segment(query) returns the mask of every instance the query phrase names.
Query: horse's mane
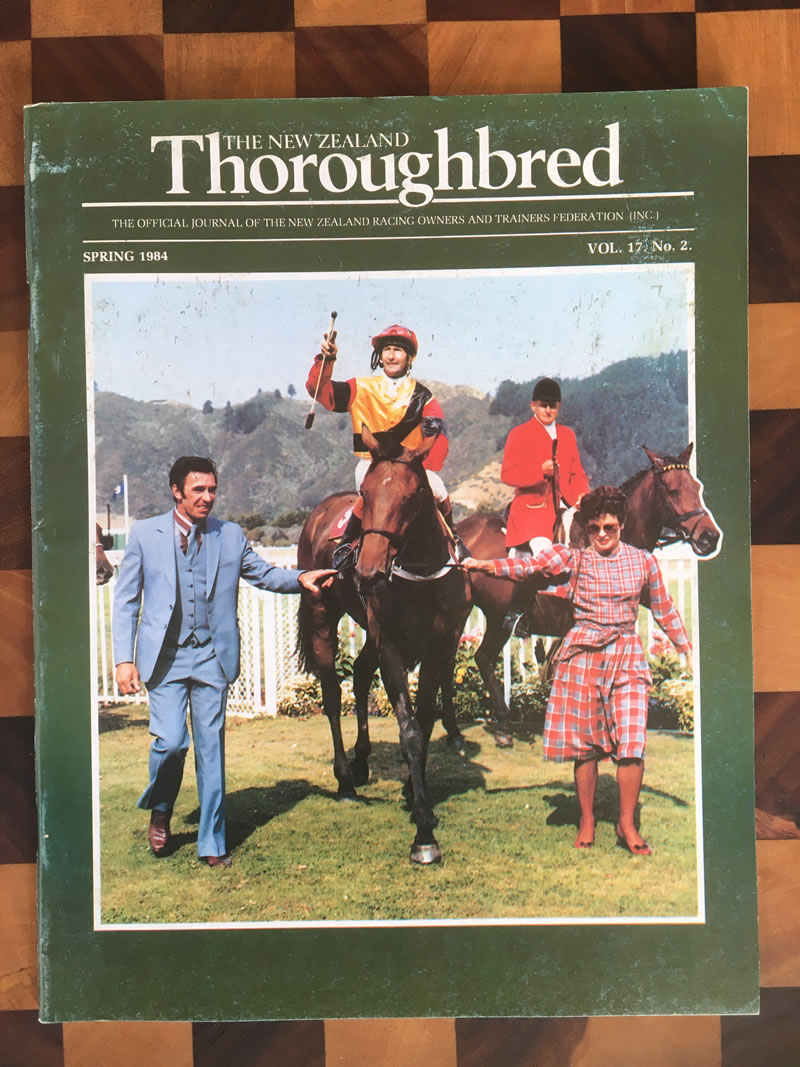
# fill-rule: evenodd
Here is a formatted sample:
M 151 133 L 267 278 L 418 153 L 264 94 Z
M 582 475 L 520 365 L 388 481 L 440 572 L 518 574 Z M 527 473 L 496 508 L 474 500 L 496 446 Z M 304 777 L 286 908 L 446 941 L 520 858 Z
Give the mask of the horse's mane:
M 653 463 L 649 466 L 642 469 L 630 477 L 619 487 L 621 491 L 627 495 L 631 492 L 646 475 L 658 469 Z M 668 455 L 658 457 L 661 461 L 663 466 L 674 465 L 680 465 L 679 457 Z

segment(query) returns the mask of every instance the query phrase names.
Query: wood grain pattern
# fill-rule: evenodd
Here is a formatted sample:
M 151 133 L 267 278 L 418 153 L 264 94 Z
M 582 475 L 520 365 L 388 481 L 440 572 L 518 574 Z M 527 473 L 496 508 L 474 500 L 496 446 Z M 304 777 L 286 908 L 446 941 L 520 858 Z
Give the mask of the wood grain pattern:
M 0 144 L 4 149 L 0 154 L 0 185 L 21 185 L 23 178 L 23 157 L 22 112 L 23 106 L 31 102 L 31 41 L 0 41 Z
M 765 303 L 751 305 L 749 315 L 749 357 L 750 409 L 775 409 L 789 407 L 800 408 L 800 303 Z
M 638 14 L 680 12 L 694 12 L 694 6 L 695 0 L 561 0 L 561 16 L 582 15 Z
M 0 865 L 9 864 L 13 865 L 36 862 L 37 846 L 34 760 L 34 719 L 29 716 L 0 718 Z
M 749 88 L 750 131 L 750 155 L 776 155 L 800 152 L 800 88 L 794 75 L 800 43 L 800 10 L 785 11 L 741 11 L 697 14 L 697 74 L 699 86 L 744 85 Z
M 749 249 L 750 303 L 800 302 L 800 202 L 796 194 L 800 185 L 800 155 L 754 157 L 750 158 L 750 244 Z
M 289 32 L 262 34 L 243 33 L 197 34 L 173 34 L 164 37 L 164 85 L 166 99 L 212 99 L 219 96 L 240 98 L 293 96 L 295 89 L 295 55 L 293 34 Z
M 752 540 L 754 544 L 800 543 L 800 465 L 781 463 L 781 457 L 793 456 L 800 442 L 800 410 L 784 408 L 780 410 L 754 411 L 750 416 L 751 464 L 751 510 Z
M 10 1011 L 0 1013 L 0 1048 L 12 1050 L 14 1058 L 6 1061 L 9 1067 L 63 1067 L 62 1029 L 60 1025 L 43 1026 L 39 1023 L 36 1011 Z
M 756 804 L 761 811 L 790 820 L 793 824 L 794 833 L 778 828 L 779 836 L 800 836 L 800 693 L 756 693 L 755 698 L 755 774 Z M 760 837 L 773 835 L 759 833 Z
M 293 29 L 293 0 L 226 0 L 225 4 L 214 0 L 162 0 L 163 14 L 163 28 L 166 33 L 270 32 Z
M 564 19 L 561 26 L 562 86 L 564 92 L 690 88 L 696 86 L 695 37 L 695 18 L 693 14 L 669 13 L 665 14 L 608 15 L 601 18 L 579 17 Z
M 294 0 L 295 26 L 339 26 L 426 23 L 426 7 L 425 0 Z
M 0 865 L 0 898 L 3 902 L 3 916 L 0 925 L 0 1035 L 2 1031 L 5 1013 L 34 1011 L 38 1006 L 38 980 L 36 906 L 36 875 L 33 863 Z M 0 1037 L 0 1049 L 9 1047 Z
M 0 18 L 0 40 L 29 40 L 31 31 L 30 24 L 30 0 L 4 0 L 2 7 L 2 18 Z
M 556 92 L 561 89 L 561 75 L 559 21 L 555 20 L 530 22 L 464 22 L 443 24 L 433 23 L 428 27 L 430 92 L 438 95 L 495 93 Z M 503 57 L 502 64 L 496 63 L 499 55 Z
M 128 99 L 133 100 L 162 99 L 164 94 L 162 38 L 155 36 L 41 38 L 32 40 L 32 95 L 34 101 L 66 100 L 75 101 Z
M 325 1028 L 326 1067 L 399 1067 L 415 1064 L 429 1063 L 441 1067 L 456 1067 L 456 1041 L 454 1019 L 417 1019 L 411 1020 L 395 1019 L 326 1021 Z
M 30 0 L 31 24 L 31 35 L 37 37 L 112 36 L 117 35 L 160 34 L 162 30 L 162 0 Z
M 754 546 L 752 550 L 753 631 L 754 637 L 754 679 L 756 692 L 792 692 L 800 690 L 800 658 L 797 651 L 800 646 L 800 614 L 797 609 L 800 599 L 800 546 L 788 545 Z
M 31 571 L 0 570 L 0 667 L 3 679 L 3 700 L 0 704 L 0 716 L 32 716 L 34 708 L 33 665 L 33 624 Z
M 800 1046 L 800 989 L 765 989 L 761 995 L 761 1011 L 759 1016 L 727 1017 L 722 1020 L 722 1057 L 723 1067 L 749 1067 L 771 1065 L 779 1067 L 797 1064 L 797 1051 Z
M 109 1067 L 109 1050 L 113 1050 L 113 1067 L 193 1067 L 192 1024 L 188 1022 L 82 1022 L 63 1024 L 63 1067 Z
M 429 22 L 445 21 L 449 24 L 465 20 L 485 21 L 490 19 L 506 21 L 527 21 L 539 19 L 552 19 L 559 15 L 558 0 L 492 0 L 491 4 L 483 0 L 428 0 L 427 5 Z
M 30 503 L 31 497 L 29 438 L 21 437 L 0 437 L 0 471 L 5 491 L 5 515 L 0 528 L 0 570 L 30 570 L 32 565 Z
M 26 330 L 28 326 L 29 306 L 26 279 L 24 235 L 24 194 L 21 186 L 0 187 L 0 332 Z
M 320 1021 L 291 1021 L 286 1022 L 222 1023 L 200 1023 L 193 1026 L 193 1067 L 210 1067 L 222 1063 L 234 1064 L 238 1067 L 269 1067 L 279 1064 L 283 1067 L 326 1067 L 324 1022 Z
M 389 27 L 352 27 L 300 29 L 296 30 L 296 89 L 298 97 L 329 96 L 423 95 L 428 92 L 426 32 L 424 27 L 416 25 L 397 25 Z
M 572 90 L 745 83 L 751 86 L 751 408 L 764 411 L 800 407 L 800 164 L 797 67 L 799 0 L 695 0 L 672 0 L 560 0 L 432 0 L 146 0 L 4 0 L 0 6 L 0 362 L 0 434 L 24 442 L 28 431 L 24 365 L 28 309 L 23 250 L 22 164 L 19 111 L 27 99 L 89 99 L 292 94 L 295 60 L 299 95 L 559 90 Z M 758 848 L 761 895 L 763 989 L 761 1016 L 719 1019 L 438 1020 L 327 1022 L 325 1063 L 415 1063 L 502 1064 L 718 1064 L 728 1067 L 795 1064 L 800 1043 L 800 841 L 788 812 L 760 811 Z M 0 863 L 0 1063 L 13 1067 L 110 1064 L 319 1063 L 319 1024 L 70 1024 L 62 1029 L 37 1023 L 34 865 Z M 779 520 L 770 534 L 777 543 L 755 547 L 756 780 L 759 800 L 770 808 L 791 807 L 796 770 L 794 719 L 800 687 L 798 605 L 800 557 Z M 0 570 L 0 660 L 5 684 L 0 716 L 32 713 L 31 576 L 27 569 Z M 21 544 L 17 532 L 30 524 L 26 495 L 14 492 L 5 511 L 0 536 Z M 764 492 L 764 509 L 786 512 L 786 497 L 777 483 Z M 796 469 L 797 441 L 786 438 L 780 464 Z M 296 42 L 290 58 L 275 41 Z M 30 812 L 31 792 L 19 809 Z
M 800 840 L 783 840 L 779 841 L 761 841 L 757 843 L 759 890 L 759 927 L 761 974 L 761 987 L 775 987 L 800 986 L 800 909 L 796 906 L 800 887 Z
M 0 436 L 27 436 L 29 431 L 28 386 L 28 368 L 27 331 L 18 330 L 0 333 L 0 364 L 2 371 L 0 378 Z

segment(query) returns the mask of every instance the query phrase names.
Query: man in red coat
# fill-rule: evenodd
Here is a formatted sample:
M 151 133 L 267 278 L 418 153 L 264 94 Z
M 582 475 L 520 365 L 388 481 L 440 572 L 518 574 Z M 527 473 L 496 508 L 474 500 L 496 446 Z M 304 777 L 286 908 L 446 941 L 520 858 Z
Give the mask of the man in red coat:
M 506 545 L 512 555 L 535 555 L 554 544 L 563 502 L 573 507 L 590 488 L 581 462 L 575 435 L 570 428 L 555 425 L 561 404 L 560 384 L 550 378 L 542 378 L 534 387 L 531 404 L 532 418 L 510 431 L 504 450 L 501 478 L 504 483 L 515 488 L 507 522 Z M 524 613 L 531 595 L 523 582 L 514 592 L 504 624 L 508 631 L 522 638 L 529 633 L 528 621 Z
M 575 435 L 570 428 L 555 425 L 561 403 L 560 385 L 552 379 L 544 378 L 535 384 L 531 403 L 532 417 L 509 432 L 504 451 L 501 478 L 504 483 L 515 488 L 507 525 L 506 545 L 534 555 L 553 544 L 555 525 L 563 502 L 568 506 L 573 506 L 590 487 L 582 465 Z M 558 495 L 558 514 L 556 508 L 556 495 Z

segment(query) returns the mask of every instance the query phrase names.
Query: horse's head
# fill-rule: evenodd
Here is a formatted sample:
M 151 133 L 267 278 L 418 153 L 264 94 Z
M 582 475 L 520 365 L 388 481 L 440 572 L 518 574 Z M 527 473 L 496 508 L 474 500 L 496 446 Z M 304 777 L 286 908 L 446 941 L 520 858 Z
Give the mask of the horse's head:
M 373 591 L 390 576 L 393 561 L 404 544 L 413 525 L 426 507 L 432 511 L 433 498 L 422 463 L 436 441 L 436 437 L 429 437 L 416 449 L 392 448 L 377 438 L 362 424 L 362 438 L 370 453 L 372 462 L 363 479 L 360 491 L 363 502 L 361 546 L 356 567 L 356 581 L 361 592 Z
M 111 548 L 113 544 L 113 538 L 109 535 L 103 535 L 99 523 L 97 523 L 95 532 L 96 576 L 96 585 L 106 585 L 110 580 L 114 573 L 114 568 L 106 556 L 104 550 L 106 547 Z
M 717 548 L 721 533 L 704 504 L 702 497 L 702 486 L 691 473 L 688 463 L 693 449 L 691 442 L 678 457 L 659 456 L 643 446 L 650 462 L 655 484 L 655 494 L 661 509 L 662 525 L 674 530 L 680 540 L 688 541 L 695 553 L 700 556 L 710 556 Z

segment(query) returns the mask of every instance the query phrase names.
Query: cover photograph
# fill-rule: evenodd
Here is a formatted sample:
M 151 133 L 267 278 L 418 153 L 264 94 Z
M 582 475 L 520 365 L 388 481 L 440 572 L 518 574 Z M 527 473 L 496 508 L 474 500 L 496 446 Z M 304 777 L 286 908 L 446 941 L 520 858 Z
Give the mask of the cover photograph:
M 49 104 L 26 108 L 26 209 L 30 292 L 41 1016 L 45 1019 L 264 1019 L 399 1016 L 551 1016 L 758 1012 L 749 554 L 745 89 L 554 96 Z

